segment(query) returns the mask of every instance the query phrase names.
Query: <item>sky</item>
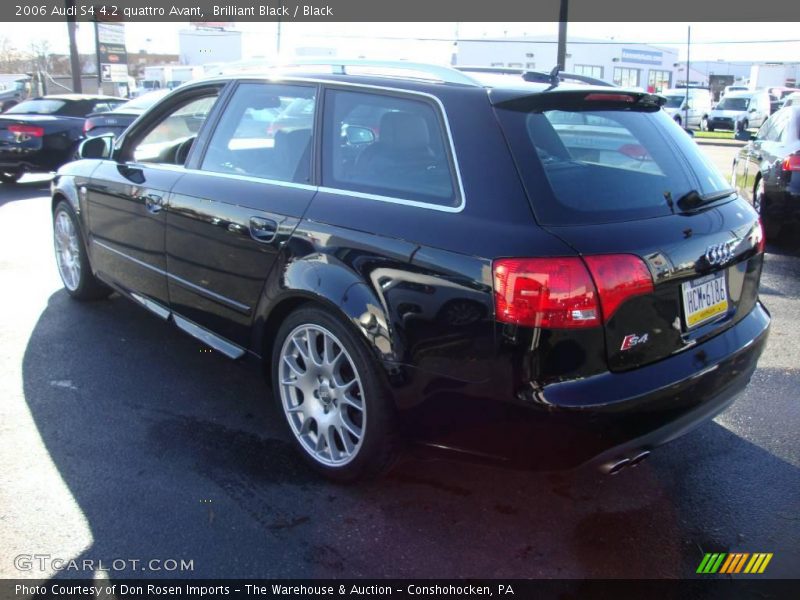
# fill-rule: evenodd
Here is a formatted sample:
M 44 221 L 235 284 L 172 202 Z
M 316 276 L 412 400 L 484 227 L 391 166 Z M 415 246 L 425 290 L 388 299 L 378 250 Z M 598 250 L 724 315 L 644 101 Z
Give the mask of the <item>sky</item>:
M 292 56 L 296 47 L 313 47 L 336 48 L 339 57 L 362 56 L 379 59 L 402 59 L 444 63 L 450 63 L 454 38 L 469 38 L 557 34 L 557 23 L 282 23 L 281 28 L 281 47 L 283 56 Z M 687 26 L 692 28 L 691 59 L 696 60 L 759 61 L 800 61 L 800 41 L 774 43 L 778 40 L 800 40 L 799 23 L 602 23 L 569 23 L 568 36 L 654 44 L 678 49 L 680 61 L 686 59 Z M 126 39 L 128 51 L 135 52 L 143 49 L 153 53 L 178 53 L 178 31 L 188 27 L 188 23 L 126 23 Z M 65 23 L 21 23 L 0 33 L 19 49 L 26 49 L 32 41 L 47 39 L 53 52 L 66 52 L 68 45 Z M 277 25 L 273 22 L 241 22 L 234 27 L 242 32 L 244 58 L 259 57 L 274 58 L 277 45 Z M 79 51 L 89 53 L 94 51 L 93 26 L 84 22 L 78 30 Z M 413 32 L 413 44 L 404 32 Z

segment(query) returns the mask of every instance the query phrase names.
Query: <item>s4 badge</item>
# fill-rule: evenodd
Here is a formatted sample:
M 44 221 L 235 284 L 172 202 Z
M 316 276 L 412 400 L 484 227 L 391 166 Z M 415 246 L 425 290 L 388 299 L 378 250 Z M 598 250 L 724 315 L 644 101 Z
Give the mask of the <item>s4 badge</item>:
M 648 342 L 648 334 L 646 333 L 642 335 L 630 334 L 624 337 L 620 350 L 623 351 L 627 350 L 633 347 Z

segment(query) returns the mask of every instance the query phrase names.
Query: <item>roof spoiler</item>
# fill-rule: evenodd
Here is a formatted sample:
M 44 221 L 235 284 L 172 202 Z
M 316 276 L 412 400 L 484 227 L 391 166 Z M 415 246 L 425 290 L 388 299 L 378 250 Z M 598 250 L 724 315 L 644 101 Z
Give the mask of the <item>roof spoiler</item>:
M 569 73 L 560 71 L 557 67 L 550 72 L 536 71 L 502 67 L 462 66 L 456 66 L 455 68 L 463 72 L 483 73 L 507 75 L 517 75 L 527 82 L 549 84 L 557 87 L 559 82 L 566 81 L 575 81 L 587 84 L 608 87 L 618 87 L 615 85 L 603 80 L 579 74 Z

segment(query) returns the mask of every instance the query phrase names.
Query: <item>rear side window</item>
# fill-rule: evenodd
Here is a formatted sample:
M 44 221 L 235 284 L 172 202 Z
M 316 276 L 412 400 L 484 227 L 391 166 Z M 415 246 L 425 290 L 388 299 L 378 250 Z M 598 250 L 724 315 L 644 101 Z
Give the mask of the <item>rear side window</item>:
M 253 83 L 245 83 L 238 86 L 212 136 L 201 166 L 201 170 L 245 175 L 280 181 L 305 183 L 309 181 L 316 95 L 316 87 Z
M 537 219 L 544 224 L 583 224 L 624 221 L 665 215 L 682 210 L 690 200 L 695 207 L 698 195 L 703 201 L 731 193 L 730 186 L 699 150 L 693 140 L 662 110 L 524 110 L 524 104 L 516 103 L 513 108 L 496 108 L 497 112 L 529 194 Z
M 323 186 L 362 193 L 445 206 L 455 206 L 459 204 L 451 158 L 447 150 L 445 131 L 437 110 L 427 101 L 382 94 L 329 90 L 326 97 L 323 139 Z

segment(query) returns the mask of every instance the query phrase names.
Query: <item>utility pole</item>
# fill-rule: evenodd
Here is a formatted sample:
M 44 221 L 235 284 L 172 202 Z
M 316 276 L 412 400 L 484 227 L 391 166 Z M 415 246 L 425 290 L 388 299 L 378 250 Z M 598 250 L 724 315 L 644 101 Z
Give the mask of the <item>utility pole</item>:
M 691 26 L 688 26 L 687 39 L 687 51 L 686 74 L 686 88 L 684 104 L 684 116 L 683 125 L 686 130 L 689 126 L 688 120 L 689 104 L 690 67 L 690 56 L 691 34 Z
M 75 93 L 82 93 L 81 72 L 81 66 L 77 46 L 76 37 L 75 0 L 65 0 L 65 6 L 67 10 L 67 22 L 69 41 L 70 62 L 72 78 L 72 86 Z
M 566 51 L 567 23 L 568 19 L 568 0 L 560 0 L 559 21 L 558 46 L 557 49 L 557 64 L 560 70 L 565 71 Z

